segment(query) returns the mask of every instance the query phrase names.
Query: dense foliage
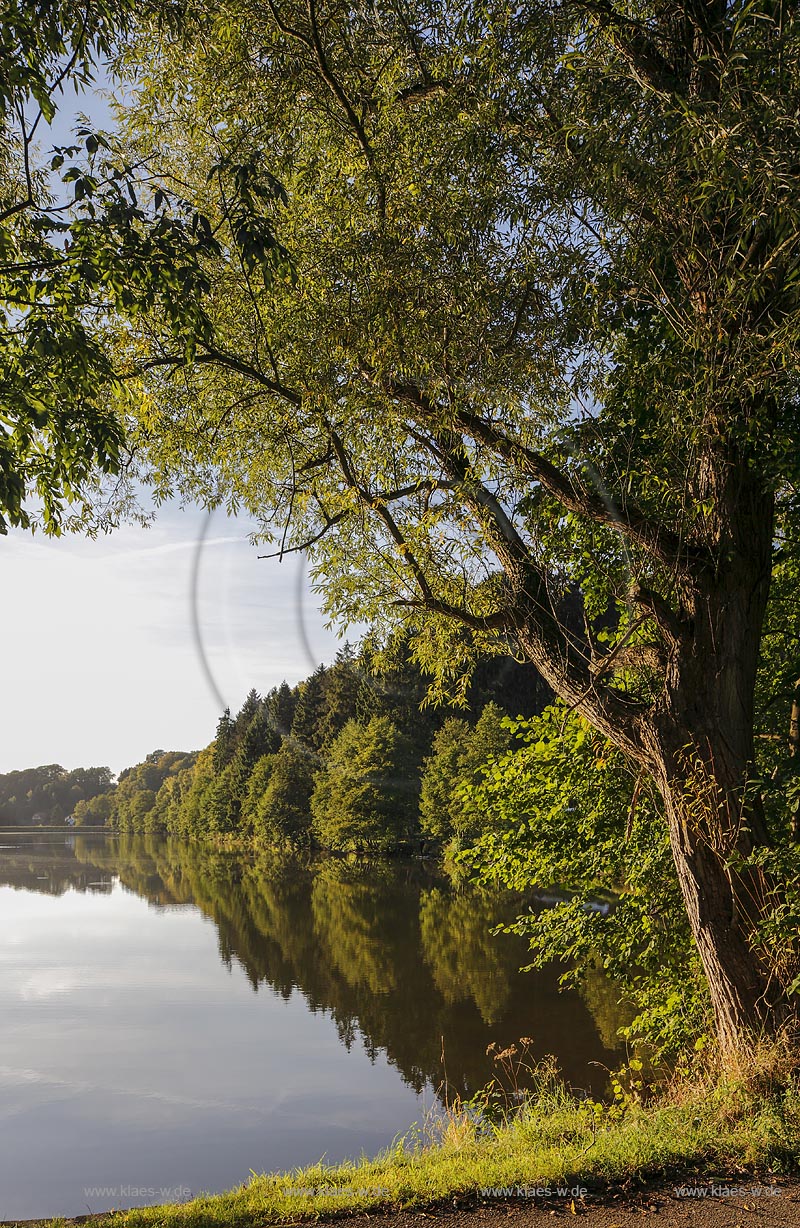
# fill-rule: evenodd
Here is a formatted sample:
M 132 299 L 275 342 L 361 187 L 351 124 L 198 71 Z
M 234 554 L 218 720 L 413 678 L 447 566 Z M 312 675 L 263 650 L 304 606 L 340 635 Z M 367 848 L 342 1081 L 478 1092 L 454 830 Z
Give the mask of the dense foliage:
M 293 689 L 284 682 L 262 698 L 252 689 L 235 718 L 227 710 L 220 718 L 213 743 L 198 753 L 154 751 L 143 762 L 121 772 L 115 786 L 108 768 L 66 774 L 59 768 L 0 776 L 0 785 L 16 805 L 27 789 L 23 822 L 39 812 L 39 818 L 60 821 L 70 815 L 78 826 L 109 826 L 128 833 L 161 832 L 209 840 L 230 837 L 262 844 L 313 842 L 332 849 L 358 848 L 388 851 L 433 837 L 440 844 L 465 831 L 465 803 L 456 800 L 460 786 L 474 780 L 484 759 L 508 746 L 510 734 L 500 726 L 504 715 L 526 716 L 540 687 L 534 669 L 508 660 L 486 661 L 474 677 L 462 717 L 451 716 L 452 709 L 420 708 L 426 689 L 425 678 L 398 644 L 393 664 L 384 657 L 382 674 L 374 674 L 375 655 L 367 643 L 358 653 L 345 646 L 331 666 L 321 666 Z M 443 771 L 439 747 L 447 726 L 456 724 L 466 753 Z M 54 772 L 70 802 L 57 809 L 41 800 Z M 433 791 L 444 807 L 440 822 L 431 822 Z M 427 800 L 427 818 L 419 816 L 420 786 Z M 31 780 L 44 782 L 35 794 Z
M 408 842 L 418 831 L 417 766 L 412 742 L 389 717 L 375 716 L 364 725 L 355 720 L 348 721 L 331 745 L 325 762 L 319 773 L 311 800 L 312 829 L 319 842 L 328 848 L 393 848 Z
M 469 841 L 481 833 L 487 825 L 487 812 L 475 804 L 469 786 L 478 780 L 491 760 L 501 757 L 511 744 L 512 738 L 506 715 L 496 704 L 490 703 L 485 706 L 475 726 L 455 717 L 448 718 L 434 737 L 431 755 L 426 759 L 421 785 L 420 812 L 422 830 L 436 839 L 447 840 L 456 837 L 458 842 Z
M 64 524 L 94 529 L 99 521 L 96 489 L 103 475 L 118 473 L 125 457 L 123 409 L 128 400 L 125 384 L 113 362 L 114 338 L 131 322 L 150 312 L 175 345 L 191 355 L 201 337 L 208 340 L 210 325 L 203 303 L 209 283 L 202 263 L 220 251 L 225 229 L 213 235 L 208 219 L 185 201 L 179 191 L 153 182 L 146 159 L 136 159 L 106 134 L 79 125 L 68 144 L 47 149 L 46 128 L 68 96 L 90 87 L 96 65 L 107 60 L 136 16 L 147 15 L 157 29 L 177 31 L 182 8 L 168 0 L 147 0 L 143 6 L 127 0 L 94 0 L 78 7 L 67 0 L 4 0 L 0 5 L 0 534 L 10 526 L 40 526 L 57 535 Z M 217 204 L 240 235 L 245 257 L 264 275 L 280 251 L 254 210 L 254 202 L 229 166 L 220 166 L 214 176 Z
M 113 787 L 113 775 L 108 767 L 100 767 L 68 771 L 59 765 L 53 764 L 0 775 L 0 826 L 16 826 L 60 824 L 91 799 L 97 803 L 96 819 L 87 820 L 90 824 L 102 826 L 108 813 L 103 818 L 99 816 Z
M 578 714 L 557 703 L 529 721 L 515 723 L 516 749 L 475 784 L 463 788 L 470 805 L 486 819 L 472 846 L 458 858 L 484 881 L 520 889 L 533 882 L 557 892 L 548 909 L 520 917 L 515 929 L 529 936 L 536 966 L 548 965 L 556 952 L 567 962 L 564 983 L 581 983 L 600 966 L 611 976 L 617 994 L 633 1004 L 636 1012 L 626 1031 L 631 1039 L 646 1038 L 660 1053 L 679 1053 L 710 1029 L 708 994 L 672 870 L 667 829 L 659 799 L 651 784 Z

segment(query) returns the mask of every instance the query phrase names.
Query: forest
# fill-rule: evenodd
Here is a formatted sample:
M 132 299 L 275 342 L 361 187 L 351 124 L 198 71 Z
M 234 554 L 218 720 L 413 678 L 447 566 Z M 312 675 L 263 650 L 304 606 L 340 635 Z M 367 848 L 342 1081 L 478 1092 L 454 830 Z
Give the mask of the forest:
M 114 789 L 114 776 L 109 767 L 78 768 L 69 772 L 57 764 L 53 764 L 0 774 L 0 827 L 61 824 L 70 816 L 78 805 L 92 801 L 98 809 L 102 807 L 101 799 Z
M 330 666 L 321 665 L 295 688 L 284 682 L 261 697 L 253 688 L 235 716 L 223 712 L 212 743 L 199 752 L 153 750 L 143 762 L 122 770 L 116 782 L 109 768 L 66 771 L 56 765 L 0 775 L 0 823 L 6 826 L 71 822 L 78 827 L 104 827 L 126 832 L 160 832 L 213 841 L 225 836 L 259 845 L 312 844 L 328 849 L 389 852 L 467 840 L 480 830 L 479 818 L 460 789 L 478 780 L 484 765 L 512 745 L 511 718 L 526 718 L 545 705 L 549 691 L 533 667 L 510 659 L 488 659 L 474 675 L 463 708 L 425 706 L 426 678 L 401 649 L 378 676 L 368 647 L 344 647 Z

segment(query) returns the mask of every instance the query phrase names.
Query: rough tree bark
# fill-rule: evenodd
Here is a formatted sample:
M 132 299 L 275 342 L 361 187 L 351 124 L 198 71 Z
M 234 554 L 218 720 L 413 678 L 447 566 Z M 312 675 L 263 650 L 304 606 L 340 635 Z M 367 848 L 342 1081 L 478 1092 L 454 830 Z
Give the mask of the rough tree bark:
M 768 841 L 759 795 L 753 789 L 755 683 L 762 629 L 770 586 L 775 504 L 762 479 L 743 463 L 735 464 L 710 457 L 704 493 L 713 494 L 717 523 L 711 528 L 716 566 L 690 573 L 681 599 L 679 640 L 666 669 L 664 695 L 642 733 L 653 760 L 653 773 L 663 795 L 674 861 L 691 928 L 708 980 L 720 1043 L 727 1051 L 760 1034 L 770 1034 L 783 1022 L 788 1008 L 752 940 L 753 932 L 775 891 L 761 874 L 736 872 L 728 863 L 735 854 L 745 856 Z
M 726 1053 L 749 1049 L 757 1038 L 773 1036 L 795 1012 L 785 987 L 755 940 L 756 927 L 779 897 L 779 887 L 761 871 L 737 869 L 730 863 L 769 843 L 760 794 L 754 786 L 754 701 L 760 642 L 770 585 L 774 514 L 773 497 L 759 475 L 747 465 L 710 457 L 717 522 L 712 531 L 713 551 L 683 566 L 674 610 L 641 591 L 638 600 L 654 609 L 664 634 L 663 691 L 648 710 L 628 713 L 601 701 L 594 689 L 579 691 L 570 675 L 566 644 L 560 668 L 553 669 L 553 648 L 541 642 L 542 600 L 520 638 L 525 650 L 561 697 L 584 712 L 607 736 L 649 772 L 662 793 L 674 863 L 691 930 L 708 982 L 720 1048 Z
M 800 754 L 800 678 L 795 683 L 792 699 L 789 729 L 789 751 L 792 758 L 797 759 Z M 793 809 L 790 821 L 792 838 L 796 843 L 800 843 L 800 797 L 798 797 Z

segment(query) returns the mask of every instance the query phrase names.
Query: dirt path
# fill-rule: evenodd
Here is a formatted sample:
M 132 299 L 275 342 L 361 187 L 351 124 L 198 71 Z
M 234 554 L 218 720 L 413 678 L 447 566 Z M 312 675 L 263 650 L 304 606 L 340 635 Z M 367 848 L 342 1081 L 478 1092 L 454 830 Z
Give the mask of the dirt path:
M 475 1206 L 444 1204 L 424 1211 L 363 1215 L 316 1222 L 315 1228 L 379 1228 L 463 1228 L 548 1228 L 554 1224 L 580 1223 L 580 1228 L 800 1228 L 800 1181 L 782 1181 L 761 1185 L 749 1178 L 737 1178 L 735 1188 L 747 1190 L 747 1194 L 734 1196 L 724 1193 L 733 1186 L 692 1186 L 694 1190 L 705 1189 L 705 1195 L 675 1192 L 681 1186 L 672 1184 L 635 1193 L 611 1192 L 575 1199 L 541 1195 L 509 1200 L 483 1200 Z
M 739 1177 L 730 1186 L 705 1184 L 683 1187 L 678 1183 L 654 1187 L 641 1191 L 604 1191 L 573 1199 L 529 1191 L 529 1196 L 510 1199 L 455 1200 L 417 1211 L 363 1213 L 313 1221 L 286 1219 L 283 1228 L 306 1226 L 317 1228 L 550 1228 L 579 1223 L 581 1228 L 800 1228 L 800 1181 L 780 1179 L 771 1184 Z M 49 1221 L 0 1221 L 0 1228 L 45 1228 Z M 103 1225 L 104 1215 L 91 1215 L 64 1221 L 68 1225 Z

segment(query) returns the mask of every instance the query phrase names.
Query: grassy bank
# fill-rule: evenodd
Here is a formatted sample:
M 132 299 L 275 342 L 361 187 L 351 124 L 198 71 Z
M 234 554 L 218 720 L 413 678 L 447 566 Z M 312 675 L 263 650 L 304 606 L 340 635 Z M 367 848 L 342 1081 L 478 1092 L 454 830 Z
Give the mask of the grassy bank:
M 243 1226 L 382 1207 L 415 1207 L 457 1197 L 480 1198 L 481 1191 L 523 1186 L 601 1187 L 609 1183 L 653 1179 L 725 1180 L 749 1172 L 764 1178 L 797 1171 L 800 1152 L 800 1079 L 764 1062 L 744 1077 L 683 1080 L 646 1105 L 625 1094 L 610 1106 L 578 1100 L 549 1076 L 545 1076 L 523 1111 L 512 1122 L 489 1128 L 459 1105 L 433 1118 L 375 1159 L 332 1166 L 321 1164 L 287 1174 L 258 1176 L 237 1190 L 184 1203 L 119 1213 L 109 1218 L 109 1224 L 133 1228 L 183 1226 Z

